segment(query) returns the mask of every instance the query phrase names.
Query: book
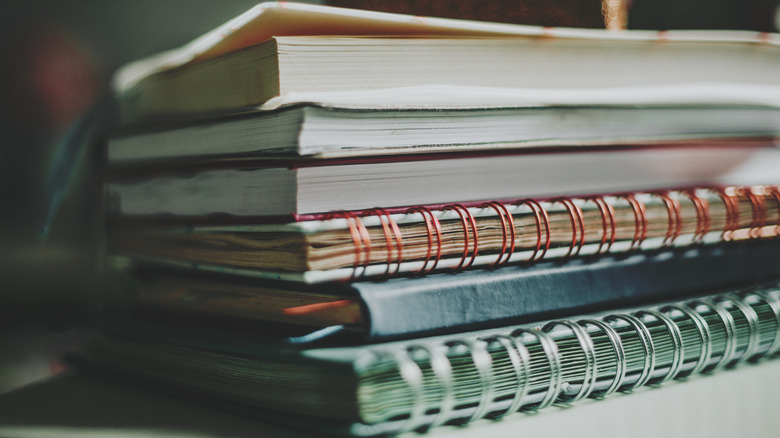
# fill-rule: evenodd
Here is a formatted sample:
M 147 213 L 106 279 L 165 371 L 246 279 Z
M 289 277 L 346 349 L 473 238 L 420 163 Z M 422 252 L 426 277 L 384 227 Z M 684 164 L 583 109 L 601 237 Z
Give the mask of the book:
M 613 398 L 615 393 L 722 370 L 775 355 L 780 343 L 780 289 L 776 283 L 681 301 L 597 314 L 582 314 L 574 318 L 460 334 L 362 346 L 311 346 L 302 349 L 261 340 L 253 333 L 222 333 L 183 326 L 108 326 L 83 349 L 78 360 L 85 366 L 133 375 L 169 387 L 188 398 L 210 400 L 225 409 L 252 415 L 265 415 L 271 420 L 334 433 L 369 436 L 426 430 L 445 424 L 465 424 L 482 419 L 499 419 L 517 412 L 535 412 L 553 405 L 576 405 L 586 398 Z
M 119 72 L 114 82 L 126 120 L 133 120 L 225 112 L 258 106 L 271 98 L 293 92 L 355 90 L 441 84 L 449 85 L 565 89 L 579 89 L 691 83 L 736 83 L 777 87 L 776 62 L 780 38 L 773 34 L 729 32 L 656 32 L 626 31 L 618 33 L 595 29 L 561 29 L 431 18 L 289 3 L 265 3 L 254 8 L 183 47 L 129 65 Z
M 217 273 L 205 270 L 163 268 L 159 266 L 143 266 L 126 272 L 131 276 L 128 286 L 130 301 L 139 311 L 200 320 L 206 325 L 233 324 L 264 329 L 289 336 L 303 336 L 319 330 L 369 342 L 475 329 L 570 315 L 595 310 L 684 297 L 703 291 L 771 280 L 780 276 L 780 265 L 776 261 L 780 248 L 775 241 L 757 241 L 718 245 L 700 246 L 685 250 L 668 250 L 536 263 L 532 265 L 434 274 L 422 277 L 405 277 L 376 281 L 333 282 L 313 285 L 295 282 L 253 278 L 236 271 Z
M 489 199 L 500 200 L 525 197 L 551 197 L 661 189 L 705 185 L 748 185 L 774 183 L 780 163 L 780 150 L 765 143 L 750 145 L 713 142 L 697 145 L 660 145 L 656 147 L 619 147 L 515 152 L 505 151 L 483 151 L 475 153 L 421 154 L 330 159 L 296 159 L 208 162 L 193 166 L 166 166 L 156 169 L 143 166 L 132 171 L 110 173 L 105 184 L 108 215 L 132 218 L 175 218 L 181 222 L 206 222 L 228 217 L 289 219 L 293 215 L 321 213 L 338 210 L 362 210 L 377 207 L 394 207 L 459 203 Z
M 468 427 L 444 426 L 430 431 L 426 436 L 456 438 L 496 437 L 507 438 L 517 436 L 518 431 L 531 436 L 545 436 L 565 425 L 576 424 L 579 438 L 623 438 L 628 429 L 634 438 L 655 438 L 659 436 L 707 436 L 713 438 L 730 438 L 736 436 L 773 437 L 775 414 L 773 409 L 780 401 L 780 394 L 776 391 L 780 369 L 780 361 L 771 360 L 706 374 L 701 374 L 632 390 L 630 395 L 578 401 L 575 410 L 568 405 L 554 406 L 536 413 L 512 415 L 500 421 L 477 420 Z M 179 393 L 167 394 L 151 383 L 71 370 L 56 377 L 0 395 L 0 436 L 45 436 L 67 424 L 67 433 L 74 429 L 94 431 L 110 429 L 113 434 L 164 430 L 167 436 L 210 436 L 307 438 L 322 437 L 322 432 L 297 428 L 262 419 L 262 413 L 242 415 L 186 399 Z M 409 433 L 401 436 L 408 438 L 419 434 Z
M 135 258 L 188 265 L 198 269 L 239 272 L 245 275 L 310 283 L 421 274 L 437 271 L 456 271 L 472 267 L 486 267 L 609 253 L 618 255 L 637 250 L 650 251 L 666 248 L 686 249 L 696 246 L 761 238 L 775 238 L 780 230 L 780 189 L 776 186 L 729 186 L 575 197 L 559 197 L 537 200 L 530 198 L 502 202 L 484 201 L 471 203 L 340 212 L 298 216 L 291 222 L 183 226 L 179 223 L 119 224 L 111 229 L 108 240 L 111 253 Z
M 780 134 L 780 86 L 774 95 L 763 88 L 688 84 L 676 86 L 631 88 L 567 93 L 520 89 L 446 87 L 400 88 L 354 93 L 313 93 L 286 97 L 275 101 L 273 107 L 236 116 L 128 129 L 109 138 L 106 145 L 107 165 L 113 167 L 171 164 L 198 161 L 293 156 L 333 157 L 528 148 L 589 146 L 632 145 L 729 139 L 771 138 Z

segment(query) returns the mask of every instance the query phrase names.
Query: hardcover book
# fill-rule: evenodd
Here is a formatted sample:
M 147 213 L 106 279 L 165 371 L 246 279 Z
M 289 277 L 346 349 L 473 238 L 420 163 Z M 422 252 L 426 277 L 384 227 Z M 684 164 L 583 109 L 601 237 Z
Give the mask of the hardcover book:
M 234 323 L 289 335 L 303 335 L 320 330 L 366 341 L 406 338 L 435 333 L 460 332 L 471 329 L 517 323 L 667 299 L 677 299 L 704 291 L 770 280 L 780 276 L 780 265 L 776 261 L 780 248 L 775 241 L 761 241 L 697 247 L 684 251 L 668 250 L 539 263 L 527 266 L 514 266 L 423 276 L 308 285 L 303 283 L 253 278 L 249 273 L 229 269 L 230 275 L 203 270 L 145 267 L 134 271 L 129 290 L 132 302 L 139 310 L 167 314 L 173 319 L 184 316 L 197 319 L 207 326 Z
M 777 88 L 778 35 L 742 32 L 661 32 L 626 31 L 615 33 L 604 30 L 551 28 L 430 18 L 291 3 L 263 3 L 179 49 L 128 65 L 118 73 L 115 83 L 127 120 L 225 112 L 259 105 L 274 97 L 294 92 L 355 90 L 441 84 L 461 86 L 579 89 L 665 84 L 718 83 L 752 84 Z

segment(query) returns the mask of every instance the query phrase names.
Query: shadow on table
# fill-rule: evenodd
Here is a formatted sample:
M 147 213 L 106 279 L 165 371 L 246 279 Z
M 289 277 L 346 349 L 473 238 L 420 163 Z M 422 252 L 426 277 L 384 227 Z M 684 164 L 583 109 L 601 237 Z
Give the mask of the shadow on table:
M 260 422 L 250 418 L 235 415 L 148 390 L 129 381 L 121 381 L 98 376 L 69 372 L 0 396 L 0 436 L 94 437 L 138 437 L 142 436 L 187 437 L 249 437 L 268 436 L 298 438 L 309 437 L 314 435 Z

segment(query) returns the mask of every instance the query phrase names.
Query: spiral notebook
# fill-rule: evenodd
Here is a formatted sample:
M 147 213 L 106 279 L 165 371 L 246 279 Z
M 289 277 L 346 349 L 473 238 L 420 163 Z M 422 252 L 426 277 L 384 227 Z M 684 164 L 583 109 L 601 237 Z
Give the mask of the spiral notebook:
M 462 334 L 364 346 L 296 348 L 277 341 L 261 341 L 259 334 L 190 327 L 178 323 L 161 327 L 153 324 L 107 327 L 80 351 L 79 361 L 86 366 L 134 375 L 186 397 L 207 400 L 227 409 L 333 433 L 366 436 L 425 430 L 444 424 L 466 424 L 483 418 L 497 419 L 520 412 L 534 412 L 554 405 L 575 405 L 584 398 L 605 398 L 646 385 L 656 385 L 700 373 L 707 373 L 774 356 L 780 348 L 780 284 L 772 283 L 673 303 L 544 322 L 535 327 L 514 326 Z
M 298 216 L 294 223 L 226 226 L 115 228 L 110 239 L 113 252 L 157 263 L 178 265 L 201 270 L 225 272 L 247 276 L 313 283 L 341 280 L 355 280 L 462 270 L 474 267 L 489 267 L 603 254 L 623 254 L 636 250 L 646 251 L 749 240 L 775 238 L 780 230 L 780 189 L 776 186 L 729 186 L 575 197 L 494 201 L 387 209 L 378 208 L 361 211 Z

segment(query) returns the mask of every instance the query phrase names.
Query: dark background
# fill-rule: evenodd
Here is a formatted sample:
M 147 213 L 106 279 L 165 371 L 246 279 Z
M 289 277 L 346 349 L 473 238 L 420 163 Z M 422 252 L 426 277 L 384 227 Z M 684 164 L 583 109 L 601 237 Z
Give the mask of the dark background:
M 99 209 L 99 169 L 96 151 L 85 148 L 48 236 L 41 238 L 41 226 L 46 216 L 47 178 L 57 144 L 70 132 L 81 117 L 106 98 L 110 77 L 118 66 L 135 59 L 180 46 L 250 8 L 255 0 L 59 0 L 4 1 L 0 21 L 0 180 L 0 393 L 59 370 L 49 351 L 57 338 L 51 335 L 51 327 L 86 320 L 99 311 L 102 290 L 100 246 L 102 227 Z M 330 0 L 332 4 L 425 15 L 468 18 L 542 25 L 604 27 L 600 0 L 480 0 L 470 1 L 412 0 Z M 739 29 L 776 32 L 778 0 L 635 0 L 628 2 L 628 28 L 643 29 Z M 97 119 L 106 123 L 95 127 L 92 138 L 100 138 L 102 127 L 112 123 L 111 105 L 98 107 Z
M 99 310 L 102 292 L 100 247 L 99 178 L 96 152 L 88 147 L 78 160 L 76 171 L 46 239 L 40 237 L 41 224 L 46 214 L 46 179 L 55 148 L 80 116 L 105 97 L 112 72 L 120 65 L 138 58 L 182 45 L 255 5 L 254 0 L 98 0 L 5 0 L 0 15 L 0 156 L 0 393 L 57 372 L 61 369 L 55 357 L 58 346 L 63 341 L 56 329 L 91 318 Z M 100 107 L 102 121 L 111 122 L 111 107 Z

